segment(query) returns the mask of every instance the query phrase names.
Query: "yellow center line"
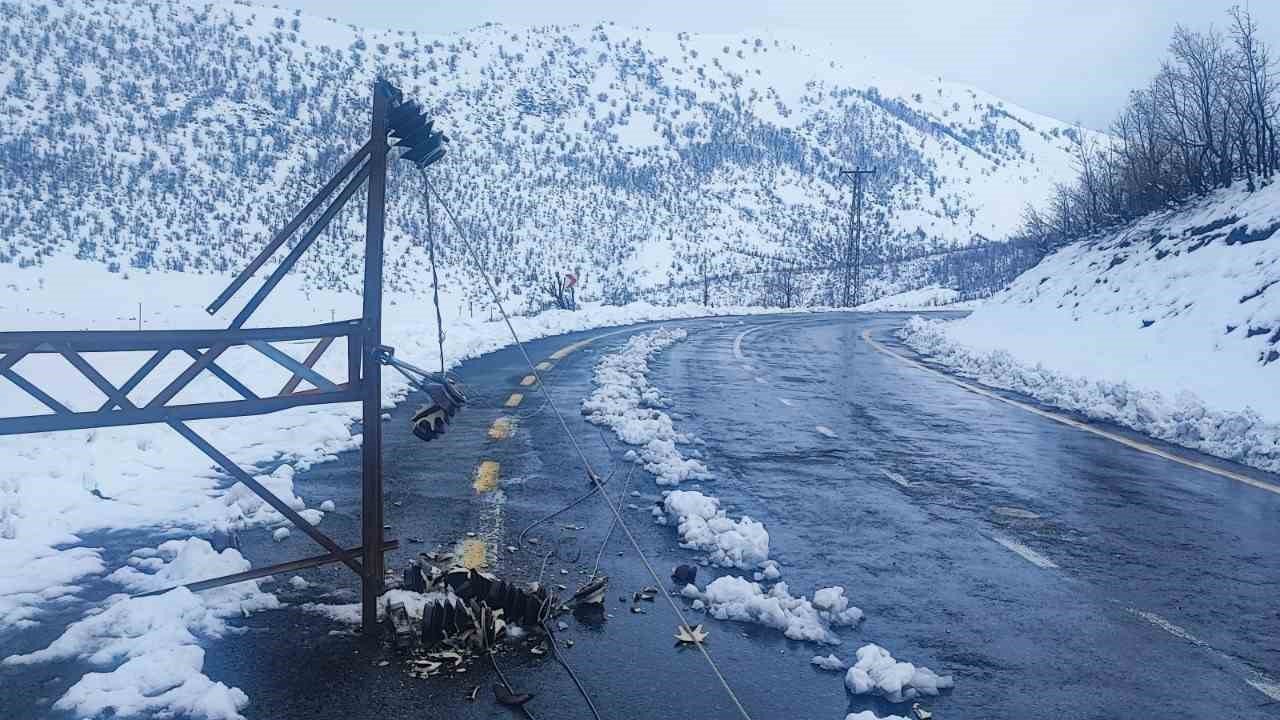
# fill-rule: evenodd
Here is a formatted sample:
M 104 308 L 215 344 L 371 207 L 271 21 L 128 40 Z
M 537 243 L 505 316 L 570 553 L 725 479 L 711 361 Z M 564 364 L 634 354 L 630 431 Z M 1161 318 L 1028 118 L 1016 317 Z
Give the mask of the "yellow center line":
M 971 392 L 1094 435 L 1108 439 L 1136 450 L 1186 466 L 1249 485 L 1256 488 L 1280 495 L 1280 486 L 1263 480 L 1180 456 L 1135 439 L 1131 438 L 1052 412 L 1017 401 L 960 380 L 948 374 L 930 367 L 886 347 L 870 337 L 870 329 L 862 331 L 862 338 L 876 350 L 917 368 L 936 375 L 948 382 Z
M 504 402 L 505 407 L 512 408 L 519 406 L 525 396 L 521 393 L 512 393 L 505 403 Z
M 472 484 L 476 492 L 481 494 L 491 492 L 497 489 L 499 484 L 499 472 L 500 466 L 498 462 L 490 460 L 484 460 L 476 468 Z
M 483 569 L 489 566 L 489 547 L 484 541 L 477 538 L 465 538 L 455 552 L 455 556 L 462 567 L 469 569 Z
M 515 423 L 514 418 L 504 416 L 496 418 L 488 431 L 488 438 L 495 440 L 504 440 L 510 437 L 514 429 Z
M 579 349 L 589 344 L 595 338 L 591 338 L 576 342 L 557 351 L 551 354 L 550 357 L 553 360 L 560 360 Z
M 531 386 L 537 382 L 537 377 L 531 374 L 523 377 L 520 382 L 520 385 L 526 387 Z

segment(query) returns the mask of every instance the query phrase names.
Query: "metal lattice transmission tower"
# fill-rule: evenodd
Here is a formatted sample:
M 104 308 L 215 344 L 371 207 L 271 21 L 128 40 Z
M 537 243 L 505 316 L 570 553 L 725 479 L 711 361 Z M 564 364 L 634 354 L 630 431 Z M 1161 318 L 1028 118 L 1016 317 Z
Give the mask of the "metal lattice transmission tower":
M 844 177 L 852 177 L 854 185 L 851 201 L 849 235 L 843 261 L 844 268 L 842 306 L 849 307 L 859 305 L 861 296 L 861 269 L 862 211 L 863 177 L 876 173 L 875 169 L 861 169 L 843 170 L 839 173 Z

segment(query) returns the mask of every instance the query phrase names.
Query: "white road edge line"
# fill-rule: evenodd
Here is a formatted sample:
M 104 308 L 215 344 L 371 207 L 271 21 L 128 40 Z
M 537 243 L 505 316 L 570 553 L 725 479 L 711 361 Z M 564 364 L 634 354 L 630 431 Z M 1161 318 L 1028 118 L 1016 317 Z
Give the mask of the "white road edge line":
M 882 472 L 891 480 L 902 487 L 906 488 L 910 487 L 910 483 L 900 474 L 894 471 L 885 468 L 881 468 Z
M 1150 624 L 1179 639 L 1198 647 L 1206 649 L 1234 663 L 1239 661 L 1227 654 L 1211 646 L 1188 631 L 1155 613 L 1140 610 L 1131 607 L 1125 609 L 1130 613 Z M 1247 684 L 1273 700 L 1280 701 L 1280 682 L 1255 671 L 1252 677 L 1243 678 Z
M 876 350 L 917 368 L 933 374 L 950 383 L 979 395 L 1054 421 L 1113 441 L 1139 451 L 1224 478 L 1237 481 L 1280 496 L 1280 486 L 1269 482 L 1179 456 L 1153 446 L 1062 415 L 1041 409 L 1000 395 L 960 380 L 948 374 L 927 366 L 888 348 L 870 337 L 870 328 L 863 331 L 862 338 Z
M 1002 546 L 1026 560 L 1032 564 L 1044 569 L 1059 569 L 1058 565 L 1047 557 L 1016 541 L 1002 536 L 992 535 L 990 537 L 993 541 Z
M 747 359 L 743 353 L 742 348 L 742 342 L 746 336 L 761 329 L 766 326 L 758 325 L 742 332 L 737 335 L 733 343 L 733 354 L 736 359 L 747 364 Z

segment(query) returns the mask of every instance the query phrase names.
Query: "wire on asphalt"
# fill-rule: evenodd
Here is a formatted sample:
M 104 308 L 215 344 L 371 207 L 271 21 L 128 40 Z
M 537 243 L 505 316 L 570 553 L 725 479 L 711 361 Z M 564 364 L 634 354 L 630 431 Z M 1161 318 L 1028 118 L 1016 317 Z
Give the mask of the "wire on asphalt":
M 588 477 L 598 490 L 603 490 L 603 485 L 570 427 L 554 401 L 550 392 L 518 334 L 496 288 L 485 269 L 484 264 L 475 246 L 471 243 L 466 230 L 453 212 L 449 205 L 431 183 L 423 168 L 422 177 L 429 194 L 434 196 L 455 228 L 462 243 L 474 263 L 476 272 L 481 276 L 515 343 L 536 381 L 537 386 L 556 416 L 561 426 L 582 463 Z M 692 627 L 628 527 L 616 505 L 606 492 L 599 492 L 615 519 L 682 625 L 686 627 Z M 752 720 L 750 715 L 702 642 L 694 642 L 694 646 L 698 649 L 743 719 Z
M 597 553 L 591 574 L 588 580 L 589 583 L 595 580 L 599 572 L 600 563 L 609 541 L 617 524 L 618 520 L 615 516 L 611 521 L 608 531 Z M 622 489 L 619 495 L 619 504 L 625 498 L 630 486 L 635 467 L 634 463 L 629 469 Z

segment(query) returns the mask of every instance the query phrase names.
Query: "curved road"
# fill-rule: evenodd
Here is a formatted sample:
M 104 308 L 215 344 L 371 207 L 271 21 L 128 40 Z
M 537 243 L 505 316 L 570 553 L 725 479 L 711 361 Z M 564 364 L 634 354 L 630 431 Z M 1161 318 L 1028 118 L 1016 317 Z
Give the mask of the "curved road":
M 1272 719 L 1280 710 L 1280 495 L 1150 454 L 977 394 L 871 346 L 861 334 L 908 355 L 891 337 L 902 315 L 821 314 L 678 322 L 690 335 L 657 357 L 649 380 L 671 398 L 678 427 L 706 441 L 699 449 L 718 479 L 706 485 L 731 511 L 763 521 L 792 593 L 841 584 L 867 617 L 834 649 L 795 642 L 759 626 L 710 621 L 710 650 L 755 719 L 839 719 L 854 710 L 909 714 L 909 707 L 847 696 L 839 676 L 811 668 L 809 657 L 833 651 L 848 661 L 863 642 L 878 642 L 899 658 L 956 676 L 956 689 L 924 703 L 940 719 L 1149 717 Z M 511 553 L 521 528 L 581 494 L 586 482 L 556 420 L 532 388 L 519 385 L 527 370 L 516 350 L 504 350 L 467 363 L 459 370 L 474 400 L 445 439 L 424 446 L 403 428 L 412 402 L 394 411 L 387 441 L 388 522 L 402 543 L 393 568 L 428 547 L 487 547 L 491 569 L 509 578 L 535 577 L 545 548 L 559 546 L 545 573 L 572 589 L 590 569 L 610 519 L 596 498 L 532 532 L 541 544 Z M 409 679 L 380 647 L 367 647 L 315 615 L 291 610 L 248 618 L 249 632 L 211 646 L 206 665 L 209 676 L 247 691 L 250 718 L 513 717 L 491 700 L 492 671 L 479 665 L 448 681 Z M 659 602 L 630 613 L 630 594 L 651 582 L 616 532 L 601 562 L 611 581 L 606 618 L 566 617 L 567 655 L 607 718 L 734 718 L 735 712 L 698 653 L 671 648 L 675 619 Z M 534 359 L 548 361 L 547 385 L 598 469 L 626 471 L 616 439 L 608 446 L 576 410 L 590 390 L 593 361 L 644 326 L 529 342 Z M 540 718 L 590 718 L 571 682 L 551 659 L 512 651 L 500 657 L 514 684 L 537 695 L 528 707 Z M 316 499 L 334 497 L 340 510 L 325 517 L 325 530 L 352 542 L 358 535 L 354 455 L 298 476 L 299 492 Z M 627 523 L 661 571 L 695 556 L 675 545 L 674 529 L 651 524 L 647 508 L 660 497 L 649 475 L 635 473 Z M 353 584 L 342 569 L 329 567 L 303 574 L 315 586 L 302 592 L 276 586 L 286 600 L 338 602 Z M 247 544 L 254 565 L 303 554 L 302 544 L 276 545 L 263 532 Z M 1151 442 L 1164 451 L 1273 483 L 1277 479 Z M 492 432 L 499 417 L 514 418 L 508 429 Z M 466 698 L 475 684 L 484 688 L 477 703 Z

